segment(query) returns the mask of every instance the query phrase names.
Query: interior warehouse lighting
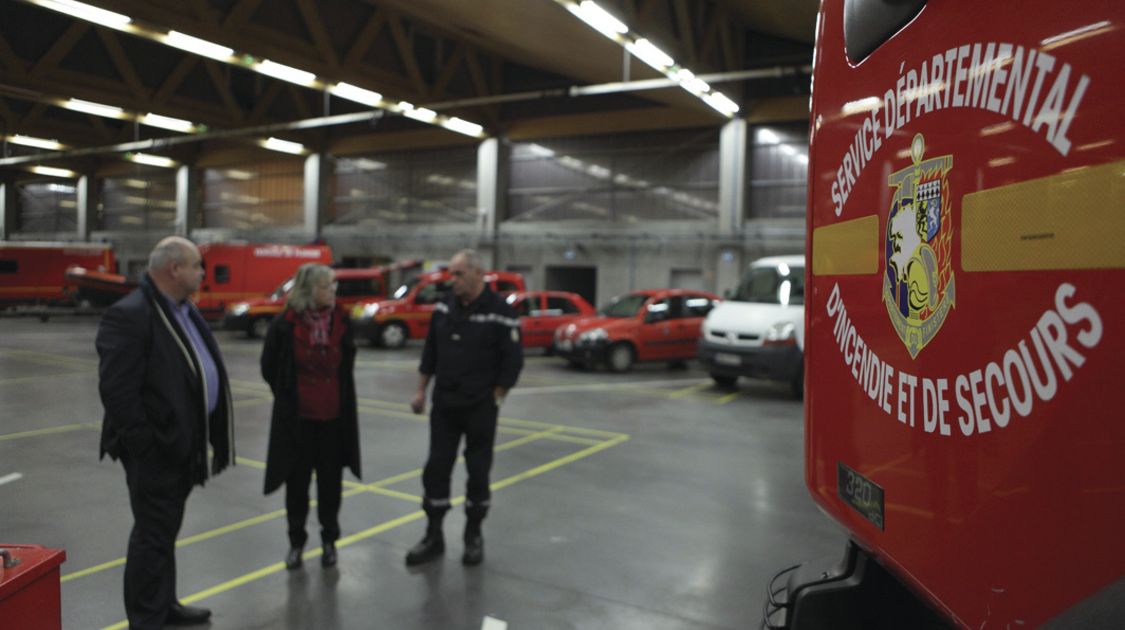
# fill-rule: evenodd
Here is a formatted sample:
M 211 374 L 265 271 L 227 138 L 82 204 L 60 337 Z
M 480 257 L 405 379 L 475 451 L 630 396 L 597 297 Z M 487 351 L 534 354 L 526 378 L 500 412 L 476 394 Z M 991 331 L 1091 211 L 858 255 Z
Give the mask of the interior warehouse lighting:
M 674 60 L 666 53 L 653 44 L 645 38 L 639 38 L 630 44 L 626 44 L 626 48 L 634 55 L 658 71 L 664 73 L 675 64 Z
M 195 125 L 191 122 L 186 120 L 164 116 L 152 113 L 148 113 L 140 119 L 140 123 L 150 126 L 187 133 L 190 133 L 195 130 Z
M 78 99 L 72 98 L 62 104 L 65 108 L 85 113 L 111 118 L 115 118 L 120 119 L 125 117 L 123 109 L 119 107 L 106 105 Z
M 91 22 L 112 28 L 119 29 L 133 21 L 129 16 L 110 11 L 74 0 L 32 0 L 36 5 Z
M 33 173 L 55 177 L 68 178 L 73 178 L 77 176 L 77 173 L 71 170 L 60 168 L 41 166 L 34 166 L 29 170 Z
M 234 52 L 232 48 L 220 45 L 173 30 L 168 32 L 162 41 L 171 46 L 199 55 L 220 61 L 229 61 Z
M 721 113 L 727 116 L 732 116 L 739 111 L 739 106 L 724 94 L 720 92 L 713 92 L 703 96 L 702 99 L 710 106 Z
M 271 150 L 298 155 L 304 154 L 305 150 L 304 146 L 300 143 L 283 140 L 273 137 L 271 137 L 261 143 L 263 147 Z
M 125 158 L 136 163 L 157 167 L 166 168 L 174 168 L 178 164 L 173 160 L 166 157 L 147 154 L 136 152 L 138 153 L 127 153 Z
M 62 144 L 56 141 L 29 136 L 17 134 L 9 137 L 8 141 L 14 144 L 50 150 L 61 150 L 65 148 Z
M 628 32 L 627 26 L 592 0 L 584 0 L 577 4 L 568 4 L 567 9 L 590 26 L 609 38 L 613 39 Z
M 430 109 L 418 107 L 403 110 L 403 115 L 409 118 L 428 123 L 433 123 L 437 117 L 437 113 Z
M 256 65 L 256 69 L 262 73 L 289 82 L 304 86 L 308 86 L 315 82 L 316 74 L 271 61 L 267 59 L 262 61 Z
M 478 124 L 469 122 L 457 117 L 451 117 L 441 123 L 443 127 L 462 134 L 474 137 L 483 137 L 483 127 Z
M 380 93 L 365 89 L 343 82 L 339 82 L 330 88 L 330 92 L 338 97 L 374 107 L 378 106 L 382 101 L 382 96 Z

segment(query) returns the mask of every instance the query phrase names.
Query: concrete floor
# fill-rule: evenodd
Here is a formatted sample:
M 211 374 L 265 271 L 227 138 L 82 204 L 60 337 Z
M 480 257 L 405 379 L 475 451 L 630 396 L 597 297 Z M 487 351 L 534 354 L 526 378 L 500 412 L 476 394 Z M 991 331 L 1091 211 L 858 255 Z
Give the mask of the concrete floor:
M 361 347 L 357 368 L 361 413 L 363 482 L 346 481 L 338 569 L 322 570 L 312 549 L 302 570 L 287 573 L 280 562 L 287 548 L 282 493 L 261 495 L 271 396 L 257 373 L 260 342 L 217 332 L 234 386 L 239 463 L 190 497 L 177 557 L 180 599 L 213 609 L 212 629 L 476 629 L 487 627 L 531 628 L 682 629 L 757 627 L 767 582 L 773 573 L 798 561 L 842 553 L 845 534 L 815 508 L 803 486 L 801 405 L 780 386 L 742 381 L 737 392 L 718 391 L 696 365 L 672 371 L 663 364 L 643 365 L 628 374 L 573 371 L 557 359 L 530 352 L 522 379 L 503 410 L 493 473 L 493 510 L 485 525 L 486 561 L 470 570 L 460 565 L 462 513 L 458 507 L 446 520 L 446 559 L 414 570 L 403 566 L 404 552 L 422 536 L 420 471 L 426 455 L 427 424 L 406 409 L 415 384 L 419 343 L 396 352 Z M 132 520 L 121 465 L 96 459 L 102 410 L 96 388 L 95 317 L 61 317 L 43 323 L 31 318 L 0 318 L 0 478 L 23 475 L 0 486 L 0 543 L 38 544 L 65 549 L 68 557 L 62 568 L 62 617 L 64 629 L 124 628 L 121 594 L 124 550 Z M 458 465 L 453 491 L 464 492 L 463 469 Z M 311 540 L 317 540 L 315 510 L 310 516 Z

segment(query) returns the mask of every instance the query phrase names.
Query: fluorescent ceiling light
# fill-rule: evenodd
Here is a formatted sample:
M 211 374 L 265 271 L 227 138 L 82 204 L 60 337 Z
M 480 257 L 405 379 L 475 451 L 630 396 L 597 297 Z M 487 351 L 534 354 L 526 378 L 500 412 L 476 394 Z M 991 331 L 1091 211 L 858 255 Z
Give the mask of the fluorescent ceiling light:
M 273 137 L 271 137 L 261 143 L 263 147 L 271 150 L 293 154 L 300 155 L 305 152 L 304 146 L 300 143 L 283 140 Z
M 791 145 L 781 145 L 780 148 L 781 152 L 789 156 L 793 156 L 797 154 L 797 150 Z
M 727 116 L 732 116 L 740 110 L 739 106 L 721 92 L 713 92 L 703 96 L 702 99 L 714 109 Z
M 385 169 L 387 165 L 385 163 L 365 158 L 359 158 L 352 160 L 352 165 L 355 169 L 367 171 L 381 170 Z
M 112 28 L 119 29 L 133 21 L 129 16 L 103 9 L 73 0 L 33 0 L 34 4 L 84 20 Z
M 627 26 L 592 0 L 584 0 L 578 4 L 568 4 L 567 7 L 573 14 L 593 28 L 611 39 L 616 39 L 618 35 L 623 35 L 629 31 Z
M 262 61 L 256 65 L 256 69 L 261 73 L 286 81 L 300 85 L 306 86 L 314 82 L 316 77 L 314 73 L 309 72 L 271 61 L 267 59 Z
M 765 144 L 780 144 L 780 138 L 771 129 L 762 127 L 758 129 L 756 133 L 758 142 Z
M 111 106 L 72 98 L 63 103 L 63 107 L 76 111 L 106 117 L 119 119 L 124 118 L 124 111 L 121 107 Z
M 34 166 L 29 169 L 33 173 L 56 177 L 69 178 L 73 178 L 77 176 L 76 172 L 67 169 L 42 166 Z
M 711 87 L 708 83 L 698 78 L 689 70 L 681 68 L 672 74 L 671 78 L 679 82 L 682 87 L 698 97 L 702 97 L 705 94 L 710 91 Z
M 442 123 L 443 126 L 455 132 L 474 137 L 481 137 L 483 134 L 483 128 L 480 124 L 473 123 L 456 117 L 452 117 Z
M 380 93 L 365 89 L 344 82 L 340 82 L 330 87 L 330 92 L 339 97 L 356 102 L 374 107 L 378 106 L 382 101 L 382 96 Z
M 403 115 L 409 118 L 428 123 L 432 123 L 437 119 L 437 114 L 432 110 L 425 108 L 415 108 L 403 111 Z
M 51 150 L 61 150 L 65 146 L 55 141 L 17 134 L 9 137 L 8 139 L 10 143 L 26 146 Z
M 126 159 L 141 164 L 164 168 L 174 168 L 178 164 L 173 160 L 166 157 L 147 154 L 137 152 L 126 154 Z
M 403 111 L 409 111 L 414 109 L 416 107 L 412 103 L 405 101 L 400 101 L 398 107 Z
M 555 151 L 538 144 L 532 143 L 527 147 L 529 152 L 536 156 L 545 157 L 552 157 L 555 155 Z
M 634 55 L 655 69 L 663 73 L 670 67 L 674 65 L 674 60 L 667 54 L 646 39 L 640 38 L 634 42 L 626 44 L 626 48 Z
M 169 31 L 162 41 L 169 45 L 196 54 L 221 61 L 229 61 L 235 51 L 231 48 L 217 44 L 176 31 Z
M 189 133 L 195 130 L 195 125 L 191 122 L 186 120 L 164 116 L 152 113 L 148 113 L 138 121 L 146 125 L 180 132 Z
M 229 178 L 242 181 L 247 181 L 254 178 L 254 174 L 246 171 L 234 169 L 229 169 L 223 173 Z

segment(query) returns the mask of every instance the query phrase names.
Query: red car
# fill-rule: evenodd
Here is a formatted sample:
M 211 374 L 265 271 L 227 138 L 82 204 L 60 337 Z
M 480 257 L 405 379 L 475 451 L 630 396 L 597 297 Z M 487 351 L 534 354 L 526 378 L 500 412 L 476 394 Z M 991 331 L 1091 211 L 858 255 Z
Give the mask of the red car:
M 574 365 L 592 367 L 603 363 L 612 371 L 627 372 L 636 361 L 682 361 L 695 357 L 702 323 L 706 315 L 721 298 L 709 292 L 678 289 L 654 289 L 637 291 L 618 298 L 596 316 L 588 317 L 559 328 L 555 334 L 555 351 Z
M 522 338 L 522 345 L 526 348 L 546 347 L 550 350 L 553 346 L 554 334 L 557 329 L 578 320 L 595 314 L 595 309 L 581 296 L 574 293 L 558 291 L 530 291 L 514 293 L 507 297 L 507 301 L 516 311 L 520 317 Z

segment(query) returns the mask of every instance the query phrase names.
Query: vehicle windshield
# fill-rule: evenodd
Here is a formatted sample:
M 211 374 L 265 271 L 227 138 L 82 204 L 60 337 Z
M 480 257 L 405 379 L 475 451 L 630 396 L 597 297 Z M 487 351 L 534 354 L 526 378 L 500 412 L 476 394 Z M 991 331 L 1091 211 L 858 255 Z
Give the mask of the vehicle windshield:
M 752 267 L 744 276 L 736 292 L 730 299 L 734 301 L 787 305 L 804 305 L 804 267 L 791 267 L 785 264 L 775 266 Z
M 398 288 L 392 295 L 392 299 L 400 299 L 406 296 L 409 292 L 419 281 L 417 277 L 416 277 L 409 280 Z
M 634 317 L 649 296 L 642 294 L 630 294 L 619 298 L 601 310 L 600 315 L 608 317 L 621 318 Z
M 295 281 L 295 277 L 290 277 L 275 289 L 273 293 L 270 296 L 271 299 L 276 300 L 283 298 L 291 289 Z

